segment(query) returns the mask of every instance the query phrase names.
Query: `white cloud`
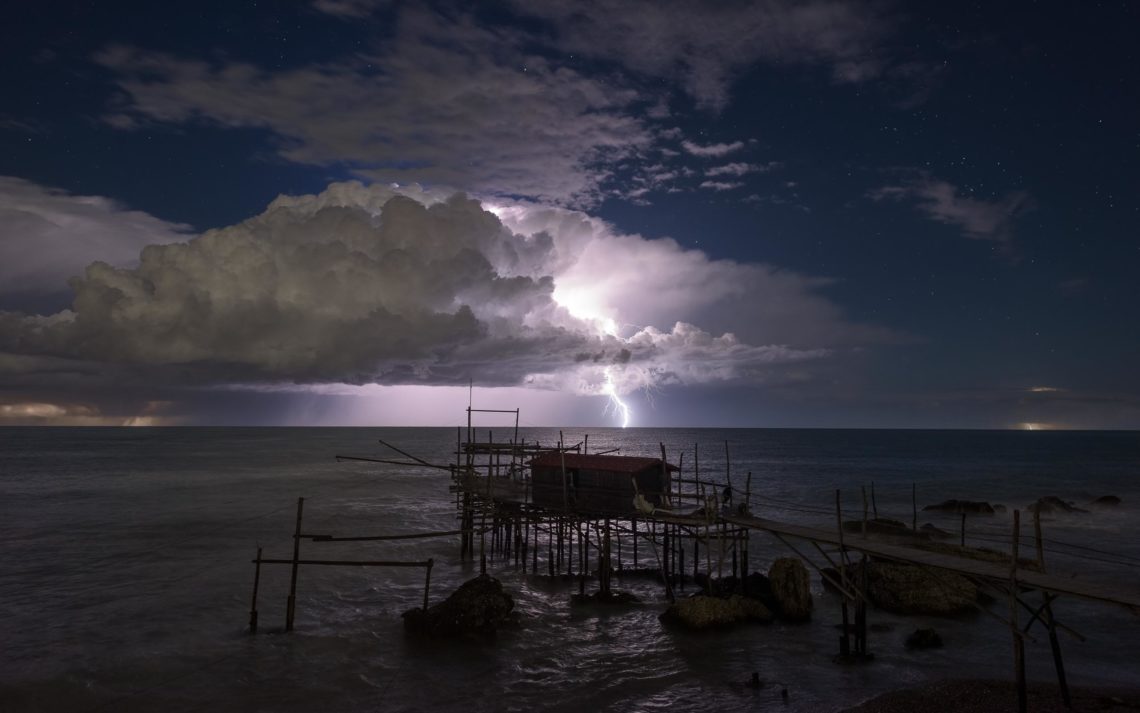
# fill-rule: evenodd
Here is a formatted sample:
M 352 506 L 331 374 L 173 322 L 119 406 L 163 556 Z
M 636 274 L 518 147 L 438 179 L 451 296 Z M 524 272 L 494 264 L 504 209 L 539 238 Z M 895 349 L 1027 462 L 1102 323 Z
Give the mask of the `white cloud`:
M 711 167 L 704 172 L 707 177 L 728 176 L 734 176 L 739 177 L 751 173 L 761 173 L 776 169 L 781 165 L 779 162 L 772 161 L 764 164 L 755 164 L 739 162 L 735 162 L 715 167 Z
M 167 243 L 187 239 L 190 226 L 167 222 L 140 211 L 132 211 L 105 197 L 75 195 L 18 178 L 0 176 L 0 295 L 11 293 L 46 293 L 66 290 L 68 278 L 81 274 L 89 263 L 99 259 L 120 266 L 135 262 L 142 247 L 149 244 Z
M 705 181 L 700 184 L 701 188 L 713 190 L 718 192 L 736 189 L 745 185 L 741 182 Z
M 319 196 L 281 197 L 259 216 L 181 243 L 146 247 L 134 269 L 94 262 L 75 286 L 74 310 L 43 318 L 0 312 L 0 373 L 21 381 L 37 372 L 27 361 L 44 360 L 53 373 L 133 369 L 162 375 L 172 383 L 217 384 L 264 383 L 460 384 L 471 378 L 486 385 L 561 384 L 582 393 L 598 393 L 599 379 L 609 372 L 621 387 L 737 380 L 755 382 L 778 378 L 781 366 L 819 360 L 848 347 L 882 340 L 883 333 L 848 323 L 834 305 L 816 293 L 825 282 L 765 266 L 715 260 L 667 239 L 653 240 L 623 234 L 580 212 L 519 202 L 485 203 L 444 192 L 336 183 Z
M 700 145 L 688 140 L 682 141 L 682 146 L 689 154 L 700 157 L 720 157 L 738 151 L 744 147 L 744 142 L 738 141 L 727 143 L 718 143 L 706 145 Z
M 870 193 L 873 199 L 913 199 L 920 210 L 933 220 L 961 228 L 965 236 L 974 239 L 1004 242 L 1011 238 L 1013 222 L 1019 214 L 1031 207 L 1032 202 L 1028 193 L 1021 191 L 1012 192 L 999 199 L 987 200 L 966 195 L 951 183 L 924 174 L 915 179 L 899 185 L 882 187 Z

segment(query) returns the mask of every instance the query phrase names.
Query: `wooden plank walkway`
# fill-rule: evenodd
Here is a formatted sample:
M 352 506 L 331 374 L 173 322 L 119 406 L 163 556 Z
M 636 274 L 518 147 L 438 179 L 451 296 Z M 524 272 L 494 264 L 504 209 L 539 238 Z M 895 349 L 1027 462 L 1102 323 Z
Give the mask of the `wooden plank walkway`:
M 1008 564 L 986 562 L 853 536 L 845 536 L 843 542 L 847 549 L 886 559 L 943 569 L 970 577 L 1007 584 L 1010 579 L 1010 568 Z M 1066 595 L 1123 606 L 1140 616 L 1140 589 L 1132 582 L 1112 586 L 1018 568 L 1017 581 L 1019 585 L 1059 595 Z M 836 546 L 840 545 L 838 533 L 834 531 L 785 523 L 761 518 L 741 516 L 721 516 L 723 521 L 739 526 Z

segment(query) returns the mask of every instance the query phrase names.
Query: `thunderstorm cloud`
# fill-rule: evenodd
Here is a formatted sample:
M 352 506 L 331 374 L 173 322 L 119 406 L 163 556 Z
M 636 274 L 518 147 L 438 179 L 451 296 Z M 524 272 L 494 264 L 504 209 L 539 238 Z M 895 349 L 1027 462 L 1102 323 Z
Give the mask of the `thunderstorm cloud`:
M 782 368 L 828 360 L 844 350 L 886 338 L 883 332 L 851 323 L 819 292 L 828 282 L 771 267 L 718 260 L 670 241 L 624 234 L 581 212 L 526 203 L 484 203 L 463 193 L 348 183 L 334 184 L 320 194 L 276 199 L 262 214 L 235 225 L 208 231 L 187 241 L 146 246 L 134 265 L 94 261 L 72 282 L 73 307 L 49 316 L 0 311 L 0 376 L 8 383 L 57 382 L 79 372 L 116 380 L 140 371 L 186 385 L 448 384 L 525 385 L 599 395 L 609 383 L 621 393 L 664 384 L 778 381 Z

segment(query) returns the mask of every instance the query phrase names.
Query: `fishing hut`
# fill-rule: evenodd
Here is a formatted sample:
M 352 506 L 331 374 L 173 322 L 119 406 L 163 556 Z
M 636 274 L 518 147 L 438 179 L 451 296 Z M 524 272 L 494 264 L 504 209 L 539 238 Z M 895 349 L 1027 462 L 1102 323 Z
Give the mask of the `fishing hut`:
M 630 456 L 548 452 L 530 460 L 532 504 L 539 507 L 564 509 L 582 513 L 599 513 L 611 515 L 631 515 L 635 511 L 634 498 L 639 493 L 650 503 L 657 507 L 664 506 L 671 488 L 670 477 L 678 468 L 659 459 Z

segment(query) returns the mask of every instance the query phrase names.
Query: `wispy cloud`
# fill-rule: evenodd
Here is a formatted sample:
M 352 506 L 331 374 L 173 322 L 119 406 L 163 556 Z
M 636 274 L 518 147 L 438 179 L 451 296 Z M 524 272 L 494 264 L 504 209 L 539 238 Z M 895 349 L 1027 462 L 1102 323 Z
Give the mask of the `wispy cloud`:
M 601 198 L 615 165 L 654 142 L 654 136 L 635 112 L 645 99 L 637 92 L 605 77 L 588 77 L 517 48 L 509 36 L 479 27 L 464 19 L 447 20 L 425 12 L 405 12 L 398 33 L 382 54 L 286 70 L 274 70 L 234 61 L 204 61 L 120 46 L 104 48 L 95 59 L 114 74 L 127 102 L 107 115 L 109 124 L 127 129 L 151 122 L 179 124 L 202 122 L 221 126 L 266 128 L 277 138 L 279 155 L 293 162 L 346 167 L 365 179 L 402 182 L 427 182 L 487 193 L 519 195 L 561 203 L 589 204 Z
M 881 187 L 871 192 L 869 196 L 875 200 L 893 199 L 914 201 L 916 207 L 933 220 L 960 228 L 965 236 L 972 239 L 1005 242 L 1011 240 L 1013 223 L 1018 216 L 1033 205 L 1029 193 L 1022 191 L 1013 192 L 1001 197 L 988 200 L 964 193 L 951 183 L 923 174 L 916 178 L 900 184 Z
M 744 148 L 745 144 L 741 141 L 737 141 L 728 143 L 717 143 L 705 145 L 701 145 L 688 140 L 684 140 L 681 145 L 684 150 L 692 155 L 700 157 L 721 157 L 738 151 Z

